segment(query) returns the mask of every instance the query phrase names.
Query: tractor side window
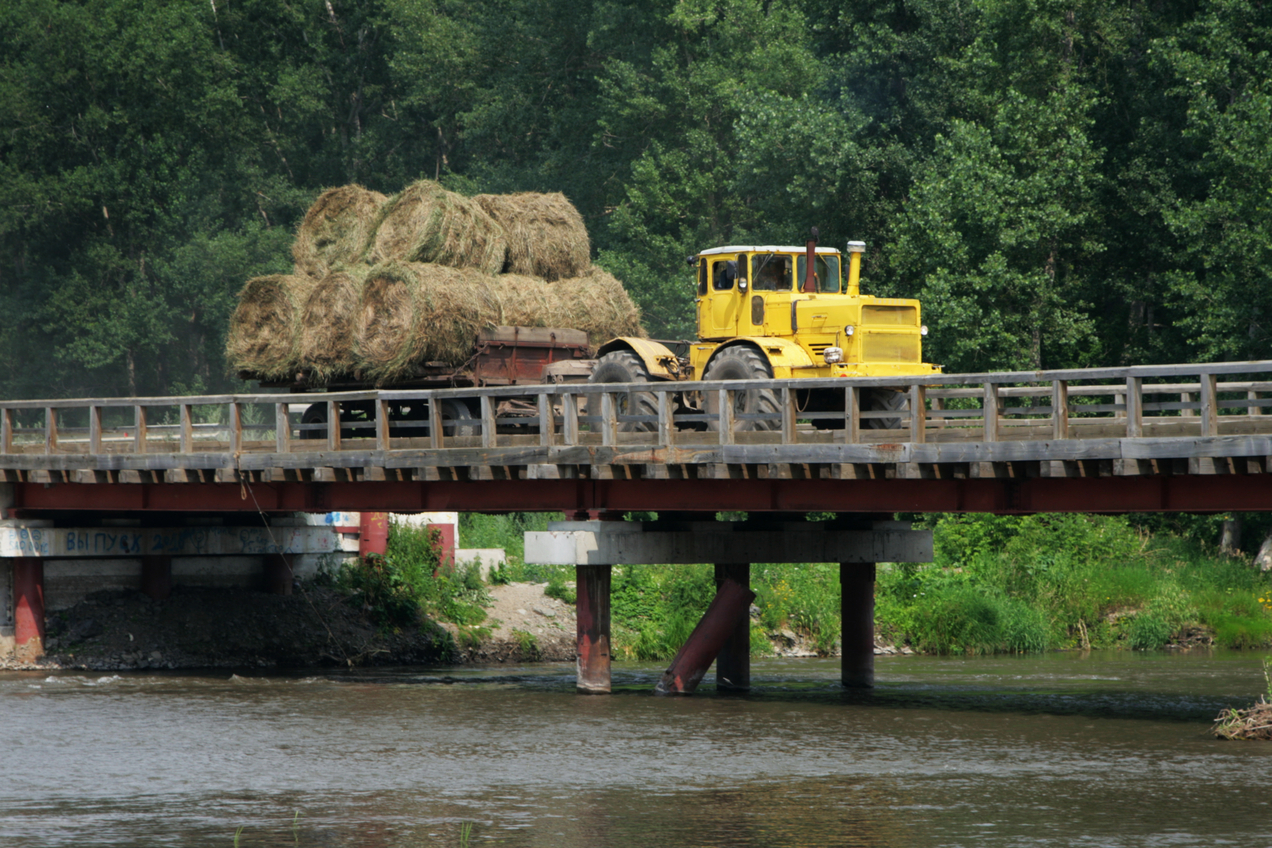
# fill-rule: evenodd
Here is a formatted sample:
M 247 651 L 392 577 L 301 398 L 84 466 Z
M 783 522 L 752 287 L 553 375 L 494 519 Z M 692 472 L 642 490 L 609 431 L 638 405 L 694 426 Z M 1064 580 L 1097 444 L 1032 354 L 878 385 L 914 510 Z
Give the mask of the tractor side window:
M 792 286 L 792 264 L 790 256 L 777 254 L 755 254 L 751 260 L 751 270 L 752 290 L 757 291 L 789 291 Z
M 725 260 L 714 263 L 712 274 L 712 288 L 716 291 L 726 291 L 732 289 L 737 276 L 736 263 Z
M 816 291 L 823 293 L 838 293 L 840 289 L 840 257 L 832 255 L 816 255 L 814 263 L 814 270 L 817 287 Z M 796 283 L 798 288 L 802 288 L 805 277 L 806 264 L 806 256 L 801 255 L 797 259 Z
M 706 258 L 700 260 L 698 272 L 698 296 L 704 296 L 707 294 L 708 266 Z

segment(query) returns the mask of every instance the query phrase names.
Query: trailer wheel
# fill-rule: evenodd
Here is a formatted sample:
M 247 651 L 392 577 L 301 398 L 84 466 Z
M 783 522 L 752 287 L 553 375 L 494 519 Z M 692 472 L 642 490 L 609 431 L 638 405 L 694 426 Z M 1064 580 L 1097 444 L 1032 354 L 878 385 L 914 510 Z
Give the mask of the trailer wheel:
M 475 436 L 479 434 L 479 429 L 471 410 L 464 401 L 451 398 L 440 400 L 440 407 L 442 422 L 442 429 L 445 436 Z
M 588 383 L 649 383 L 651 379 L 644 362 L 631 350 L 618 350 L 607 353 L 601 357 L 588 379 Z M 655 394 L 651 392 L 630 391 L 616 396 L 619 415 L 658 416 L 658 403 Z M 625 432 L 654 432 L 657 428 L 656 422 L 642 421 L 619 422 L 618 430 Z
M 780 406 L 775 392 L 770 389 L 753 389 L 734 393 L 734 431 L 759 430 L 774 430 L 780 427 Z M 709 364 L 703 376 L 703 380 L 750 380 L 771 379 L 772 375 L 768 362 L 760 353 L 749 347 L 734 347 L 724 351 Z M 704 404 L 708 414 L 716 417 L 708 423 L 708 430 L 719 431 L 719 394 L 714 391 L 707 391 Z M 756 420 L 742 420 L 741 415 L 765 414 L 773 417 Z
M 315 403 L 308 406 L 302 414 L 300 421 L 301 425 L 322 425 L 313 429 L 302 429 L 300 433 L 300 439 L 327 439 L 327 403 Z

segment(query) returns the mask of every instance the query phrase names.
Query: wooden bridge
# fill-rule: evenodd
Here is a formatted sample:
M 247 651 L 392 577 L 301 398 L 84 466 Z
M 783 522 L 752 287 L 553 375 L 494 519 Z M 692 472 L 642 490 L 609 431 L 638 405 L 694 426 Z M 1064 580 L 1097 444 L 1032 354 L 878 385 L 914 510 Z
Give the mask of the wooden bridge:
M 936 511 L 1032 512 L 1272 510 L 1272 360 L 1215 364 L 889 378 L 538 386 L 416 391 L 17 401 L 0 402 L 0 482 L 14 515 L 36 516 L 52 511 L 536 510 L 541 511 L 718 510 L 859 512 Z M 898 410 L 870 410 L 869 399 L 882 389 L 900 390 L 908 403 Z M 834 398 L 831 411 L 809 408 L 810 389 Z M 769 392 L 757 410 L 745 413 L 747 392 Z M 687 414 L 677 401 L 682 395 L 701 402 Z

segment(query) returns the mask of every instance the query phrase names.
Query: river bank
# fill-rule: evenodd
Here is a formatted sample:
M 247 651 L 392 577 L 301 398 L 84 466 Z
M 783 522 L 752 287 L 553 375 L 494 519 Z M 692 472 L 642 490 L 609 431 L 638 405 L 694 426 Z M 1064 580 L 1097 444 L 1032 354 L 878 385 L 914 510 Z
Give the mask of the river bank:
M 576 619 L 573 605 L 547 594 L 545 583 L 509 583 L 489 587 L 485 621 L 474 627 L 423 619 L 417 627 L 386 628 L 378 624 L 371 610 L 330 586 L 301 586 L 293 596 L 279 596 L 251 590 L 177 587 L 168 599 L 156 601 L 137 591 L 111 590 L 93 593 L 75 606 L 49 614 L 44 657 L 34 663 L 0 659 L 0 670 L 165 670 L 211 668 L 270 668 L 277 669 L 423 665 L 491 665 L 533 662 L 572 662 L 576 657 Z M 767 655 L 792 658 L 838 655 L 837 647 L 822 655 L 810 639 L 784 627 L 767 635 Z M 877 655 L 913 654 L 909 647 L 877 642 Z M 758 626 L 758 607 L 752 615 Z

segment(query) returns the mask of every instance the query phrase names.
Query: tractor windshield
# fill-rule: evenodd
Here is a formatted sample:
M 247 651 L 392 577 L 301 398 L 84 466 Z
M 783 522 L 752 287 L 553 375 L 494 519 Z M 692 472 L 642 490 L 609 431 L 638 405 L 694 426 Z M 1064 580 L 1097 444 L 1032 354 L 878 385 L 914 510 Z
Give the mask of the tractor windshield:
M 754 254 L 751 258 L 751 268 L 752 290 L 757 291 L 790 291 L 792 287 L 792 261 L 790 256 L 782 254 Z
M 816 283 L 816 291 L 823 293 L 838 293 L 840 289 L 840 257 L 835 255 L 825 255 L 817 254 L 814 261 L 814 271 Z M 802 287 L 805 276 L 807 263 L 806 256 L 802 255 L 797 258 L 797 272 L 796 276 L 797 286 Z

